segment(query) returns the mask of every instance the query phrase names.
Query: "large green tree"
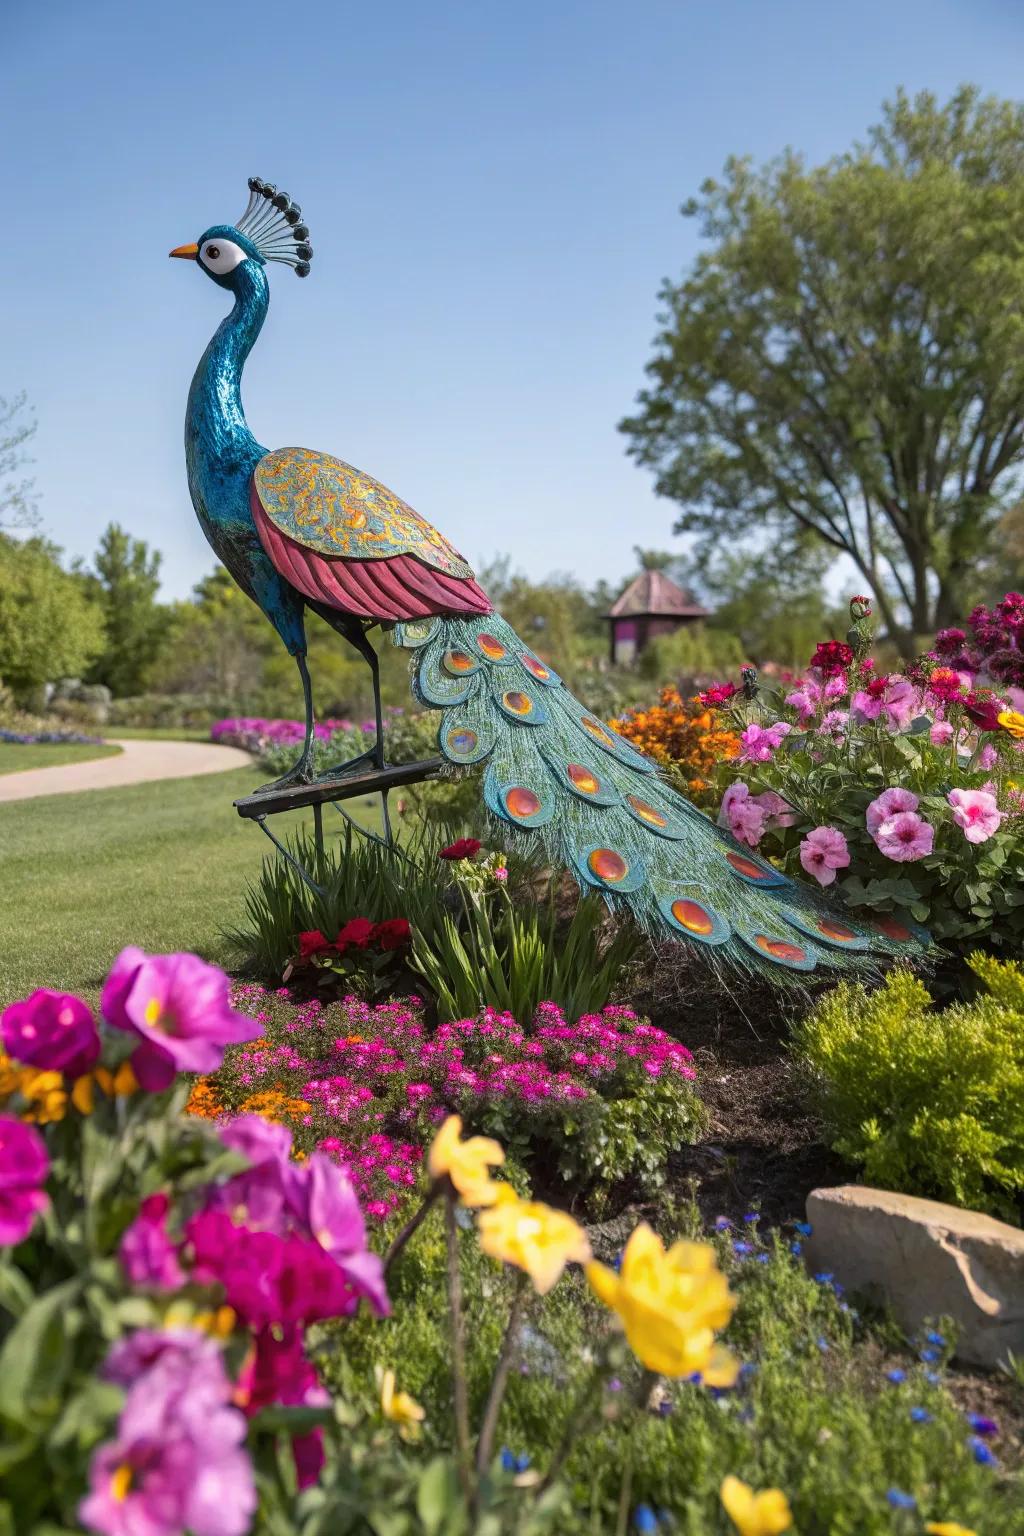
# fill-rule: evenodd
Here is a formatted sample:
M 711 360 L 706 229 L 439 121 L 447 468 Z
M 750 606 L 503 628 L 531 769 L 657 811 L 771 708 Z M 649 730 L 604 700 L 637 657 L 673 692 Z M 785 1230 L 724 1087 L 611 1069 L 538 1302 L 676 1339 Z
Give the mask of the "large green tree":
M 31 528 L 39 525 L 33 482 L 20 473 L 29 460 L 25 447 L 36 431 L 36 423 L 25 394 L 21 392 L 12 397 L 0 397 L 0 528 Z
M 676 529 L 698 532 L 706 548 L 765 532 L 785 560 L 802 534 L 851 559 L 900 646 L 960 616 L 970 590 L 970 568 L 989 549 L 1000 514 L 1013 497 L 1024 452 L 1024 107 L 963 88 L 944 106 L 929 94 L 896 96 L 864 144 L 816 169 L 791 152 L 761 170 L 736 158 L 684 208 L 709 243 L 682 281 L 663 287 L 663 324 L 637 413 L 622 424 L 635 459 L 657 471 L 657 490 L 683 507 Z
M 134 538 L 114 522 L 103 531 L 94 561 L 94 571 L 87 578 L 103 616 L 106 643 L 91 672 L 92 680 L 107 685 L 117 696 L 130 696 L 141 691 L 143 678 L 165 642 L 166 613 L 157 602 L 161 553 L 150 550 L 145 542 Z
M 0 533 L 0 681 L 27 703 L 41 684 L 64 677 L 80 675 L 103 645 L 102 617 L 96 605 L 89 598 L 80 579 L 61 568 L 59 550 L 40 537 L 19 541 Z

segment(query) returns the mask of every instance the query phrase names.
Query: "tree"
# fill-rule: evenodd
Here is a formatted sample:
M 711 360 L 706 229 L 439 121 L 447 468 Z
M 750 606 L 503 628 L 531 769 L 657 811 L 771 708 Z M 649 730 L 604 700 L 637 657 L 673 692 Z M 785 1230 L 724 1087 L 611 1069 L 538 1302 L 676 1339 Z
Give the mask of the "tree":
M 103 645 L 103 624 L 99 609 L 91 602 L 80 580 L 60 566 L 60 550 L 43 539 L 33 538 L 20 542 L 0 533 L 0 679 L 25 701 L 44 683 L 67 675 L 80 675 Z
M 15 478 L 17 470 L 30 461 L 23 447 L 35 433 L 36 423 L 29 411 L 26 395 L 22 392 L 11 398 L 0 397 L 0 528 L 34 528 L 38 523 L 32 480 Z
M 102 535 L 95 559 L 95 573 L 88 578 L 103 614 L 105 645 L 91 672 L 92 680 L 106 684 L 119 697 L 140 693 L 144 676 L 162 647 L 167 616 L 156 601 L 159 586 L 160 552 L 150 552 L 144 541 L 134 539 L 117 524 L 111 522 Z
M 657 491 L 682 505 L 677 530 L 697 531 L 706 547 L 759 531 L 775 542 L 784 561 L 800 533 L 852 559 L 900 647 L 961 615 L 971 566 L 989 548 L 1000 511 L 1014 497 L 1024 445 L 1024 108 L 963 88 L 943 107 L 927 92 L 911 100 L 900 91 L 865 145 L 811 170 L 791 151 L 760 171 L 736 158 L 683 209 L 711 243 L 679 284 L 667 283 L 661 293 L 667 310 L 637 414 L 622 423 L 634 458 L 657 471 Z

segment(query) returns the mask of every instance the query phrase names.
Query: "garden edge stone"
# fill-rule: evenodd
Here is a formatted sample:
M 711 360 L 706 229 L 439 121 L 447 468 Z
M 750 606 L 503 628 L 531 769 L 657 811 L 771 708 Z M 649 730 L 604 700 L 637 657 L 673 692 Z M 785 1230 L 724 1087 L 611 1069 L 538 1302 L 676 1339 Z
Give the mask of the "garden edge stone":
M 804 1252 L 811 1273 L 830 1272 L 845 1288 L 887 1305 L 901 1326 L 911 1335 L 929 1319 L 948 1317 L 957 1325 L 956 1358 L 967 1364 L 994 1370 L 1011 1354 L 1024 1355 L 1024 1232 L 988 1215 L 913 1196 L 856 1184 L 812 1190 L 806 1201 L 806 1214 L 812 1230 Z

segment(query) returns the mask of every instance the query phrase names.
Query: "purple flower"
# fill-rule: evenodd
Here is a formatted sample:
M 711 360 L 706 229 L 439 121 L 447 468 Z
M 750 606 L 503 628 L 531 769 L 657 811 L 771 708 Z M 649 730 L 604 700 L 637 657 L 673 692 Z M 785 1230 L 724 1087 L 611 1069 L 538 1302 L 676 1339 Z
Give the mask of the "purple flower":
M 0 1116 L 0 1246 L 12 1246 L 21 1242 L 29 1233 L 36 1217 L 48 1204 L 48 1198 L 41 1187 L 49 1174 L 49 1160 L 43 1139 L 35 1128 L 10 1117 Z
M 217 1349 L 207 1354 L 194 1338 L 182 1347 L 178 1337 L 171 1339 L 132 1382 L 121 1413 L 115 1439 L 97 1449 L 90 1468 L 90 1490 L 78 1509 L 83 1525 L 106 1536 L 178 1536 L 187 1529 L 194 1536 L 243 1536 L 249 1529 L 257 1501 L 251 1464 L 243 1447 L 246 1431 L 244 1416 L 231 1404 L 232 1387 Z M 150 1346 L 160 1335 L 148 1335 Z
M 128 947 L 118 956 L 102 990 L 101 1011 L 111 1026 L 136 1034 L 141 1042 L 131 1061 L 141 1086 L 151 1092 L 167 1088 L 177 1071 L 208 1073 L 221 1067 L 225 1046 L 259 1038 L 262 1026 L 230 1008 L 228 979 L 222 971 L 191 954 L 179 953 L 163 956 L 148 956 L 138 948 Z
M 0 1018 L 0 1033 L 5 1051 L 17 1061 L 47 1071 L 60 1071 L 70 1078 L 77 1078 L 88 1072 L 99 1058 L 101 1042 L 93 1014 L 86 1004 L 76 997 L 47 989 L 39 989 L 26 999 L 10 1005 Z
M 912 791 L 898 787 L 885 790 L 866 807 L 866 823 L 868 832 L 873 836 L 886 821 L 901 812 L 917 812 L 919 799 Z
M 230 1211 L 235 1220 L 251 1229 L 271 1231 L 284 1235 L 289 1226 L 288 1209 L 293 1182 L 301 1177 L 302 1170 L 290 1161 L 292 1135 L 286 1127 L 268 1121 L 257 1115 L 245 1115 L 236 1118 L 220 1130 L 220 1138 L 224 1145 L 246 1157 L 253 1166 L 233 1176 L 211 1194 L 209 1204 Z
M 220 1347 L 212 1337 L 196 1328 L 178 1327 L 159 1330 L 139 1329 L 122 1337 L 111 1348 L 103 1364 L 101 1373 L 104 1379 L 129 1389 L 163 1357 L 173 1355 L 180 1365 L 195 1376 L 207 1375 L 216 1386 L 224 1372 Z
M 170 1200 L 166 1193 L 158 1193 L 150 1196 L 141 1203 L 138 1214 L 123 1234 L 119 1248 L 119 1257 L 126 1278 L 131 1285 L 158 1290 L 176 1290 L 185 1283 L 185 1275 L 178 1261 L 176 1248 L 166 1231 L 166 1219 Z
M 356 1194 L 346 1174 L 325 1154 L 317 1152 L 297 1172 L 306 1177 L 292 1187 L 292 1208 L 305 1230 L 334 1261 L 357 1293 L 366 1297 L 378 1315 L 386 1315 L 389 1310 L 381 1257 L 366 1247 L 365 1224 Z
M 977 1435 L 991 1438 L 998 1435 L 999 1431 L 997 1422 L 988 1417 L 974 1413 L 970 1413 L 966 1415 L 969 1426 Z

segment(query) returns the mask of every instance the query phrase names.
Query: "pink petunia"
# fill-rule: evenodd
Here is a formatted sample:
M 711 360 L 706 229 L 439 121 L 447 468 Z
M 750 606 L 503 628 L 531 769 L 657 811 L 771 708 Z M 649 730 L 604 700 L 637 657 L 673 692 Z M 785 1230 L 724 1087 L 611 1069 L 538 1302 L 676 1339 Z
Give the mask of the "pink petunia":
M 934 840 L 934 829 L 914 811 L 908 810 L 899 812 L 883 821 L 872 834 L 877 847 L 886 857 L 895 862 L 914 862 L 931 853 Z
M 747 726 L 740 736 L 741 748 L 736 761 L 743 762 L 768 762 L 792 728 L 787 722 L 779 722 L 766 728 L 754 723 Z
M 1004 815 L 999 809 L 994 795 L 984 790 L 972 790 L 954 789 L 947 794 L 947 799 L 952 809 L 954 822 L 963 830 L 967 841 L 976 844 L 986 841 L 997 832 Z
M 845 836 L 837 829 L 830 826 L 819 826 L 809 833 L 800 843 L 799 852 L 800 863 L 805 871 L 812 876 L 823 886 L 834 883 L 838 869 L 847 867 L 852 862 Z
M 866 822 L 869 833 L 873 836 L 884 822 L 899 812 L 915 812 L 919 804 L 919 798 L 911 791 L 897 787 L 885 791 L 866 807 Z

